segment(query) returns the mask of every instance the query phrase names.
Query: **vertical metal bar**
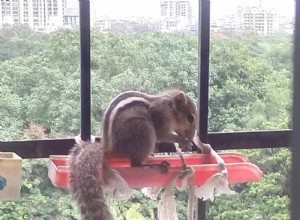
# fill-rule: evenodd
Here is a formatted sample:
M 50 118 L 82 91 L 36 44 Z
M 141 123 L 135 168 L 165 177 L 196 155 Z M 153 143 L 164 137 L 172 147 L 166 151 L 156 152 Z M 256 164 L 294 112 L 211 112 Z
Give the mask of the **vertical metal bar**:
M 294 33 L 294 68 L 293 91 L 293 127 L 291 144 L 292 156 L 292 179 L 291 184 L 292 188 L 291 199 L 291 220 L 295 220 L 299 219 L 300 215 L 300 166 L 300 111 L 300 0 L 296 0 L 295 32 Z
M 198 28 L 198 76 L 199 84 L 198 82 L 199 88 L 198 100 L 199 118 L 199 122 L 198 133 L 200 138 L 203 142 L 207 142 L 208 124 L 208 110 L 209 76 L 209 59 L 210 37 L 210 0 L 199 0 L 199 5 Z M 206 220 L 206 205 L 202 200 L 198 200 L 198 220 Z
M 199 134 L 202 141 L 205 142 L 207 141 L 208 125 L 208 95 L 209 89 L 208 91 L 209 81 L 209 58 L 210 36 L 210 0 L 199 0 L 199 13 L 198 36 L 198 66 L 199 88 L 199 115 L 200 113 L 199 122 Z
M 91 132 L 91 91 L 90 86 L 91 82 L 90 77 L 90 4 L 89 0 L 79 0 L 79 4 L 80 26 L 80 49 L 81 71 L 81 138 L 84 142 L 90 140 Z

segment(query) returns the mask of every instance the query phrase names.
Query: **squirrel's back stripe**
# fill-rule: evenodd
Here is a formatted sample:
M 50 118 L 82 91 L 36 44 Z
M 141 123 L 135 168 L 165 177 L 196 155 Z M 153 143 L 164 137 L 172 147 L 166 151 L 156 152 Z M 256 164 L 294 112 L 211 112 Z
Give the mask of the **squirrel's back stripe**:
M 158 97 L 155 95 L 148 95 L 148 94 L 136 91 L 127 91 L 125 92 L 124 92 L 115 97 L 109 104 L 104 114 L 103 120 L 102 131 L 102 139 L 103 143 L 109 141 L 105 139 L 108 138 L 109 124 L 110 116 L 112 112 L 120 102 L 129 98 L 133 98 L 138 97 L 146 99 L 144 100 L 149 100 L 149 101 L 154 99 Z
M 111 112 L 110 117 L 109 115 L 108 132 L 108 138 L 111 138 L 112 126 L 113 123 L 116 115 L 117 115 L 119 111 L 126 107 L 128 105 L 132 104 L 136 102 L 146 104 L 144 105 L 149 105 L 150 103 L 149 101 L 144 98 L 140 97 L 129 97 L 119 102 L 114 108 Z M 109 139 L 108 141 L 110 142 L 113 141 Z

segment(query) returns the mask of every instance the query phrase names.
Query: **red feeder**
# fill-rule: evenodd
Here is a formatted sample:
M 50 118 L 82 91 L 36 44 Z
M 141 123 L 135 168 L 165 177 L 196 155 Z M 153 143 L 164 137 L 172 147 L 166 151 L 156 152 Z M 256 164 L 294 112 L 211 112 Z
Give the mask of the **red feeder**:
M 108 161 L 111 167 L 117 170 L 120 174 L 127 182 L 130 188 L 154 187 L 159 186 L 166 186 L 175 173 L 182 170 L 182 163 L 178 155 L 174 154 L 175 155 L 156 155 L 147 159 L 146 164 L 158 164 L 164 161 L 168 161 L 170 165 L 168 175 L 161 174 L 158 170 L 151 167 L 131 167 L 129 159 L 114 157 L 110 158 Z M 228 183 L 241 183 L 257 181 L 262 177 L 262 171 L 255 165 L 249 162 L 249 160 L 244 156 L 238 153 L 220 153 L 219 155 L 222 157 L 226 165 L 228 172 Z M 188 166 L 193 167 L 194 171 L 195 171 L 193 180 L 195 185 L 203 185 L 209 177 L 218 172 L 218 165 L 215 160 L 211 155 L 201 154 L 185 154 L 184 157 Z M 51 161 L 49 166 L 48 175 L 54 186 L 61 188 L 69 188 L 69 179 L 67 163 L 69 156 L 53 155 L 49 157 Z M 181 186 L 181 181 L 177 180 L 177 186 Z

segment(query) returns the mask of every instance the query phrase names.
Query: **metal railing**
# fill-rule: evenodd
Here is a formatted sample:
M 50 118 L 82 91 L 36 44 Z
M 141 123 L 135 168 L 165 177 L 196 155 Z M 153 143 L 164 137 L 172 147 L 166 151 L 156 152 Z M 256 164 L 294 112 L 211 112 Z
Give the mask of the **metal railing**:
M 207 137 L 207 141 L 212 145 L 214 149 L 218 150 L 239 149 L 269 148 L 277 148 L 288 147 L 290 144 L 291 130 L 276 130 L 272 131 L 262 131 L 240 132 L 216 132 L 208 133 Z M 11 151 L 16 153 L 24 159 L 37 158 L 47 158 L 51 155 L 67 155 L 69 151 L 74 145 L 74 138 L 64 138 L 62 139 L 52 139 L 30 140 L 6 141 L 0 142 L 0 151 L 5 152 Z
M 293 91 L 293 129 L 291 141 L 292 158 L 291 187 L 291 219 L 294 220 L 299 219 L 300 213 L 300 188 L 299 190 L 300 182 L 300 0 L 295 0 L 296 12 L 295 20 L 294 43 L 294 57 L 293 61 L 294 65 Z

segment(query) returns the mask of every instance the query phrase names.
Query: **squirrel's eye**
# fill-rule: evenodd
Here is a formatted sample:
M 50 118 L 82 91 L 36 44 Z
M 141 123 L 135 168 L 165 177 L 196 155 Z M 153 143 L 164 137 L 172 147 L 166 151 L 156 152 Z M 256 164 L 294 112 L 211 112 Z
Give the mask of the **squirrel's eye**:
M 193 114 L 189 114 L 187 117 L 187 121 L 192 124 L 193 123 L 195 118 Z

